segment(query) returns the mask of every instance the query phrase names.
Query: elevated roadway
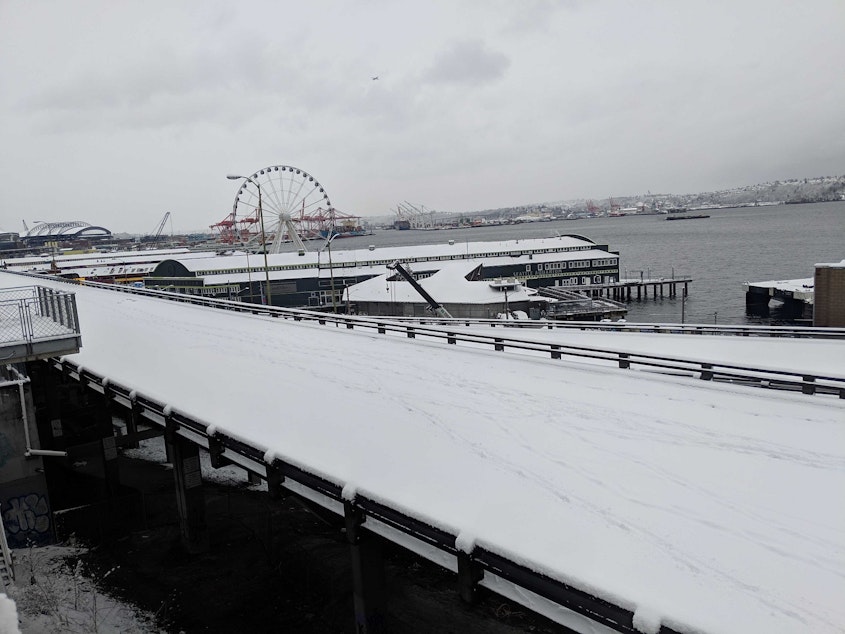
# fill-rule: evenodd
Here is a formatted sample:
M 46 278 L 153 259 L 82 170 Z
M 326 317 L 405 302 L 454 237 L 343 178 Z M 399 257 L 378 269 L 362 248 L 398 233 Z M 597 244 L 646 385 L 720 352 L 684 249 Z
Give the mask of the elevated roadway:
M 85 347 L 63 360 L 75 376 L 121 400 L 130 399 L 149 411 L 149 419 L 180 426 L 180 433 L 209 448 L 224 437 L 223 455 L 347 518 L 352 528 L 373 531 L 459 573 L 467 585 L 477 582 L 580 632 L 840 632 L 845 619 L 845 508 L 836 501 L 845 499 L 845 401 L 835 395 L 766 390 L 585 362 L 576 358 L 516 355 L 417 337 L 393 337 L 337 324 L 228 312 L 132 294 L 74 286 Z M 20 286 L 20 277 L 2 273 L 0 286 Z M 62 282 L 40 282 L 68 290 Z

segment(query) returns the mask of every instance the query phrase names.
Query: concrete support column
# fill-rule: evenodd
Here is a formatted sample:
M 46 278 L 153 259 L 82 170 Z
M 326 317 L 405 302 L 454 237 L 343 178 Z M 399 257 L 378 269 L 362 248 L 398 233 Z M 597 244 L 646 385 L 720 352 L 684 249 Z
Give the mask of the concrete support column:
M 176 495 L 182 541 L 187 552 L 193 554 L 207 551 L 209 547 L 209 536 L 205 513 L 205 504 L 198 446 L 178 435 L 174 424 L 168 420 L 165 433 L 165 441 L 172 459 Z
M 386 631 L 385 613 L 386 593 L 385 572 L 382 545 L 375 536 L 364 532 L 361 527 L 365 519 L 363 512 L 350 502 L 344 502 L 347 539 L 350 545 L 353 581 L 353 596 L 356 630 L 359 634 L 381 633 Z

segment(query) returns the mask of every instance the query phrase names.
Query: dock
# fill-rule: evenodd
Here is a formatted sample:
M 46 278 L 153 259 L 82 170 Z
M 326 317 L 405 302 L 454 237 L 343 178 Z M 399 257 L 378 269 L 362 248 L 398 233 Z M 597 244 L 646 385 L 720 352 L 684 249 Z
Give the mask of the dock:
M 624 279 L 614 282 L 586 285 L 570 286 L 569 289 L 584 293 L 591 297 L 603 297 L 620 302 L 630 302 L 635 297 L 637 301 L 649 298 L 649 288 L 653 299 L 668 297 L 672 298 L 676 297 L 680 288 L 684 298 L 688 296 L 689 286 L 693 279 L 689 277 L 675 277 L 667 278 L 652 278 Z

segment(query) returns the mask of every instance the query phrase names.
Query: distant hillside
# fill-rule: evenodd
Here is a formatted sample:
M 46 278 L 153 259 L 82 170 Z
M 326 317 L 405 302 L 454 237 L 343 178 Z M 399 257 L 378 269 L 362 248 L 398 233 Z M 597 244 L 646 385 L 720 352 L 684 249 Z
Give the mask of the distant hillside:
M 468 219 L 477 217 L 492 218 L 511 218 L 523 215 L 536 215 L 558 217 L 574 214 L 603 213 L 611 211 L 611 207 L 622 209 L 638 207 L 646 212 L 675 207 L 683 207 L 692 209 L 779 204 L 791 204 L 845 200 L 845 175 L 818 177 L 769 182 L 725 190 L 692 194 L 645 194 L 588 199 L 578 199 L 528 204 L 520 206 L 480 210 L 460 213 L 438 212 L 427 212 L 433 223 L 454 218 Z M 368 218 L 372 224 L 393 222 L 397 216 L 381 216 L 376 218 Z
M 680 196 L 690 206 L 702 206 L 709 205 L 718 206 L 747 205 L 757 203 L 784 203 L 789 204 L 845 200 L 845 176 L 828 176 L 822 177 L 777 181 L 728 190 Z
M 574 200 L 528 205 L 510 210 L 514 214 L 534 213 L 576 212 L 587 211 L 590 206 L 607 212 L 612 207 L 631 208 L 639 205 L 649 210 L 670 207 L 705 208 L 744 206 L 763 204 L 791 204 L 845 200 L 845 175 L 841 176 L 829 176 L 769 182 L 725 190 L 692 194 L 646 194 L 589 200 Z M 509 210 L 485 210 L 484 215 L 491 213 L 505 213 Z

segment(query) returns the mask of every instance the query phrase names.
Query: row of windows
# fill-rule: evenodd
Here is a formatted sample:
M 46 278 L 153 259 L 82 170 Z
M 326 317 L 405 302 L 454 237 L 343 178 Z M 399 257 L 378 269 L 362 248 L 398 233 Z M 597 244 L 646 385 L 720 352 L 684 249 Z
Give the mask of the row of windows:
M 517 276 L 521 279 L 537 279 L 556 278 L 560 276 L 564 279 L 578 279 L 579 276 L 606 276 L 614 279 L 608 280 L 616 282 L 616 275 L 608 275 L 608 270 L 599 270 L 579 271 L 576 273 L 568 273 L 538 270 L 538 271 L 532 274 L 531 270 Z
M 445 255 L 434 258 L 424 257 L 403 259 L 402 262 L 424 262 L 438 260 L 453 260 L 511 256 L 516 257 L 524 255 L 581 251 L 595 249 L 595 244 L 575 247 L 558 247 L 520 251 L 516 250 L 499 252 L 468 254 Z M 268 267 L 270 271 L 293 270 L 300 270 L 312 268 L 341 268 L 372 266 L 384 266 L 391 263 L 396 259 L 380 259 L 374 260 L 357 262 L 338 262 L 332 263 L 331 267 L 326 262 L 275 266 Z M 249 269 L 243 267 L 234 269 L 216 269 L 195 271 L 197 276 L 208 275 L 247 273 Z M 264 267 L 251 267 L 251 271 L 261 271 Z
M 591 276 L 574 276 L 560 280 L 559 286 L 578 285 L 585 286 L 592 284 L 612 283 L 616 281 L 615 277 L 611 275 L 597 275 L 599 274 Z
M 142 273 L 149 272 L 154 267 L 150 266 L 148 267 L 136 267 L 132 268 L 124 267 L 113 267 L 108 270 L 107 274 L 124 273 Z
M 554 271 L 570 269 L 577 269 L 606 266 L 615 266 L 618 260 L 612 259 L 600 259 L 598 260 L 582 260 L 566 262 L 555 262 L 536 265 L 536 271 Z M 526 264 L 526 272 L 531 272 L 532 268 L 532 264 Z

